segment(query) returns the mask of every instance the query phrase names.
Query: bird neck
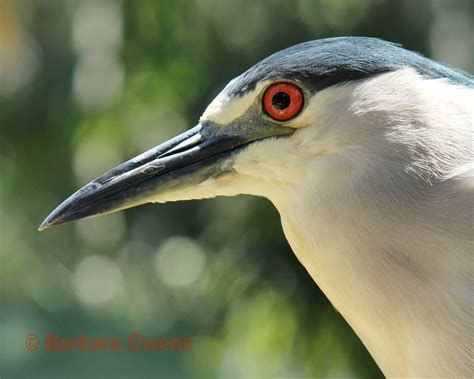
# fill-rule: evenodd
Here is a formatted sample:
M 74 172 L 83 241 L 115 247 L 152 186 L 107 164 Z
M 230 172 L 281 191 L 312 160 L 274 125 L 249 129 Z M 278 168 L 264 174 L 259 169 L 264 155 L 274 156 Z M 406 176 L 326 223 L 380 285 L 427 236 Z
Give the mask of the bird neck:
M 467 335 L 465 320 L 457 306 L 450 301 L 453 275 L 447 270 L 461 270 L 453 248 L 445 239 L 437 239 L 429 229 L 433 224 L 409 209 L 400 209 L 395 213 L 379 206 L 380 200 L 375 196 L 371 198 L 355 195 L 349 184 L 325 193 L 318 190 L 318 196 L 301 191 L 294 196 L 295 200 L 276 205 L 279 209 L 285 234 L 295 254 L 321 289 L 358 335 L 385 374 L 389 376 L 420 376 L 446 374 L 464 374 L 465 367 L 451 367 L 444 358 L 459 348 L 459 336 Z M 445 328 L 448 321 L 458 323 L 459 327 Z M 450 262 L 446 260 L 450 251 L 453 255 Z M 416 222 L 406 222 L 411 216 Z

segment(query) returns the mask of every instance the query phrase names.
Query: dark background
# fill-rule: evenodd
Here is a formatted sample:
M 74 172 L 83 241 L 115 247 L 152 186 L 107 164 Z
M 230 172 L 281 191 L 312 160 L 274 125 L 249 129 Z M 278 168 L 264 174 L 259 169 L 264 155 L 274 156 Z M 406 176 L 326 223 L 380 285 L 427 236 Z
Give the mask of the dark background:
M 369 0 L 350 1 L 336 0 L 229 0 L 26 1 L 0 0 L 0 302 L 0 377 L 18 377 L 299 378 L 341 377 L 348 378 L 382 377 L 379 370 L 357 337 L 325 298 L 292 253 L 283 235 L 277 212 L 267 200 L 245 197 L 147 206 L 38 233 L 36 229 L 45 216 L 70 193 L 109 168 L 196 124 L 204 108 L 228 81 L 270 53 L 303 41 L 339 35 L 375 35 L 472 72 L 473 66 L 473 1 Z M 117 337 L 122 339 L 121 352 L 46 352 L 43 341 L 48 331 L 64 337 Z M 133 331 L 145 337 L 193 337 L 192 352 L 129 352 L 125 341 Z M 32 331 L 40 337 L 39 351 L 27 352 L 24 337 Z

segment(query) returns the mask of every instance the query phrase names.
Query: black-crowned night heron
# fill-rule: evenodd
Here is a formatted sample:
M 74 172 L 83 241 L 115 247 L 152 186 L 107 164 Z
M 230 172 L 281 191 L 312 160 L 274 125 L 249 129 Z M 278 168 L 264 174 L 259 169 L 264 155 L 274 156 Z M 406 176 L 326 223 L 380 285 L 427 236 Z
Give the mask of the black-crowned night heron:
M 41 225 L 41 229 L 87 217 L 149 203 L 247 194 L 268 197 L 280 212 L 285 234 L 297 257 L 333 304 L 353 328 L 387 376 L 436 376 L 473 377 L 473 190 L 473 131 L 474 77 L 389 43 L 371 38 L 346 37 L 318 40 L 300 44 L 270 56 L 230 82 L 208 107 L 196 127 L 118 166 L 85 186 L 61 204 Z

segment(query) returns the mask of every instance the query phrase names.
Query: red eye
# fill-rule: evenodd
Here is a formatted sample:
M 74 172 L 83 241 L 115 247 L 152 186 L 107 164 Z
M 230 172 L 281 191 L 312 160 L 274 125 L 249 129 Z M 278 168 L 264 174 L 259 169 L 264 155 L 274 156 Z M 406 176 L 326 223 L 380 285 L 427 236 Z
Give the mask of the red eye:
M 303 95 L 300 89 L 296 85 L 289 83 L 279 83 L 270 86 L 265 92 L 263 99 L 263 105 L 265 110 L 268 115 L 277 120 L 284 121 L 288 120 L 296 116 L 302 108 L 303 104 Z

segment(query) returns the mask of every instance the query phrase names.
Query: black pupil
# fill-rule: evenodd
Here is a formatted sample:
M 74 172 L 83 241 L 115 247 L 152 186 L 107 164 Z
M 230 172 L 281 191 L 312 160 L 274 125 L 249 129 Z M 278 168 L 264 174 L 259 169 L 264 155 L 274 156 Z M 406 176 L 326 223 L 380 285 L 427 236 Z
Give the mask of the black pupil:
M 278 92 L 272 96 L 272 103 L 273 107 L 279 110 L 281 110 L 285 109 L 290 105 L 291 101 L 291 99 L 287 92 Z

